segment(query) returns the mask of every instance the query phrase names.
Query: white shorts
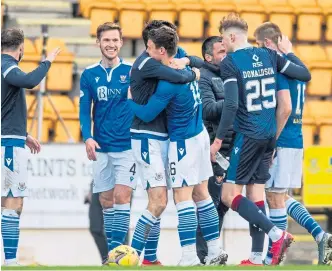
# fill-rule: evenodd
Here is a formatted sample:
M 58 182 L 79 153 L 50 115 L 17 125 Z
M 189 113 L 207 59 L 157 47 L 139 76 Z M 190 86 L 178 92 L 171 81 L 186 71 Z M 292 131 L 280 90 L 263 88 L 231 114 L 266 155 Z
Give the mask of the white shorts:
M 303 155 L 303 149 L 285 148 L 278 147 L 277 150 L 276 156 L 273 160 L 273 162 L 269 172 L 271 176 L 265 187 L 268 192 L 281 192 L 279 193 L 287 192 L 288 189 L 295 188 L 301 188 L 302 175 Z
M 1 160 L 2 164 L 1 181 L 1 189 L 2 187 L 1 197 L 7 197 L 11 191 L 13 197 L 28 197 L 27 180 L 27 170 L 28 152 L 26 149 L 19 147 L 1 147 Z
M 121 152 L 114 152 L 106 153 L 96 152 L 97 160 L 93 162 L 93 193 L 96 193 L 108 191 L 114 188 L 116 184 L 124 185 L 135 189 L 136 187 L 138 173 L 134 159 L 132 150 L 129 150 Z
M 157 187 L 170 187 L 168 175 L 168 155 L 169 140 L 160 140 L 144 138 L 142 139 L 132 139 L 132 147 L 134 154 L 135 160 L 138 166 L 142 183 L 143 188 L 147 190 L 147 189 Z
M 170 176 L 172 188 L 178 188 L 186 186 L 192 186 L 197 185 L 210 178 L 213 174 L 212 166 L 210 160 L 210 141 L 209 136 L 205 128 L 201 133 L 196 136 L 189 139 L 174 142 L 170 142 L 169 150 L 168 154 L 170 171 Z

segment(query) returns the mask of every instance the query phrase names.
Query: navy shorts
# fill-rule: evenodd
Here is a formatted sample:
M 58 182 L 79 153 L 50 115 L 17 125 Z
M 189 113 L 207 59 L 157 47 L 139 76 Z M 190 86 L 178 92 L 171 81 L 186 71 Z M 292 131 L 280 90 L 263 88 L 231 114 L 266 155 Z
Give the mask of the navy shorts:
M 275 147 L 276 143 L 275 138 L 267 139 L 256 139 L 250 138 L 240 133 L 237 133 L 232 151 L 230 158 L 230 165 L 227 172 L 226 183 L 232 183 L 241 185 L 256 184 L 265 184 L 270 178 L 269 169 L 272 159 L 273 151 Z

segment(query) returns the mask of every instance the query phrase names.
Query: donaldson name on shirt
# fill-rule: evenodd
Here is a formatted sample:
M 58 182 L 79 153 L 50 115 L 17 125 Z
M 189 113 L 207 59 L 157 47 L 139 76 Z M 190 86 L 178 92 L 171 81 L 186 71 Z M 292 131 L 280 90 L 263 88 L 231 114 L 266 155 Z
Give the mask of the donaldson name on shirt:
M 101 86 L 97 88 L 97 96 L 99 101 L 103 100 L 107 102 L 109 97 L 113 97 L 119 95 L 120 98 L 121 94 L 121 89 L 114 89 L 108 88 L 105 86 Z
M 256 70 L 243 71 L 243 76 L 244 80 L 245 78 L 258 77 L 262 77 L 268 75 L 274 75 L 275 73 L 273 68 L 266 68 L 262 69 Z

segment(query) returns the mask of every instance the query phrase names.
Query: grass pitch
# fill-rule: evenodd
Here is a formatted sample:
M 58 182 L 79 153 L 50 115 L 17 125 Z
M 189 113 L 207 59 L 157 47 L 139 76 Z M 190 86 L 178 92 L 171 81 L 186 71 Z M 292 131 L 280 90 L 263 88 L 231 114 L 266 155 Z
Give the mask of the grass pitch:
M 70 271 L 79 271 L 77 270 L 87 271 L 91 270 L 92 271 L 117 270 L 150 270 L 148 271 L 157 270 L 169 271 L 178 270 L 197 270 L 195 271 L 204 270 L 239 270 L 243 271 L 248 270 L 272 270 L 276 271 L 281 270 L 299 270 L 297 271 L 306 270 L 306 271 L 313 270 L 332 270 L 332 266 L 303 265 L 293 265 L 277 266 L 269 267 L 271 266 L 253 267 L 241 267 L 229 265 L 227 266 L 213 266 L 181 267 L 174 266 L 152 267 L 131 267 L 109 266 L 30 266 L 12 267 L 8 267 L 2 266 L 1 269 L 4 270 L 26 270 L 30 271 L 35 270 L 44 270 L 49 271 L 53 270 Z

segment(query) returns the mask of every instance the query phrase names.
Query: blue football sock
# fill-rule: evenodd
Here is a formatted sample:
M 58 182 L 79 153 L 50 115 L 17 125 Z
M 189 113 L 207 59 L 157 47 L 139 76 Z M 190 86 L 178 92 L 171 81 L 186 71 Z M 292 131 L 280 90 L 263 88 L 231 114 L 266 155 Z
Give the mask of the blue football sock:
M 286 208 L 281 208 L 283 209 L 270 209 L 270 213 L 269 217 L 271 222 L 280 229 L 284 231 L 287 229 L 288 224 L 287 217 L 287 213 Z M 267 254 L 265 260 L 264 259 L 265 264 L 270 265 L 272 261 L 272 255 L 270 252 L 270 251 L 272 247 L 272 242 L 270 238 L 269 241 L 269 242 Z
M 149 236 L 146 243 L 145 248 L 144 259 L 150 261 L 150 262 L 154 262 L 157 261 L 157 250 L 160 233 L 160 218 L 158 218 L 151 229 Z
M 20 218 L 18 214 L 15 210 L 8 209 L 4 209 L 2 212 L 1 226 L 1 230 L 3 241 L 4 250 L 5 258 L 6 261 L 11 260 L 13 261 L 16 260 L 17 250 L 18 249 L 19 235 L 20 232 L 19 225 Z
M 193 201 L 184 201 L 176 204 L 176 206 L 178 214 L 178 230 L 180 242 L 182 247 L 183 247 L 196 244 L 196 240 L 197 220 L 195 208 L 195 205 Z M 196 247 L 195 250 L 196 252 Z
M 114 215 L 114 208 L 106 208 L 108 209 L 103 209 L 104 227 L 107 239 L 108 247 L 109 252 L 111 250 L 112 234 L 112 226 Z
M 219 238 L 219 219 L 217 211 L 213 202 L 211 198 L 202 201 L 200 201 L 196 203 L 198 214 L 198 223 L 199 223 L 202 234 L 206 242 L 208 242 Z
M 151 229 L 156 221 L 157 219 L 147 210 L 145 210 L 138 221 L 136 225 L 133 237 L 131 246 L 137 251 L 138 255 L 142 255 L 141 254 L 145 246 L 147 240 L 149 236 Z
M 126 203 L 128 204 L 114 204 L 114 216 L 112 226 L 112 240 L 110 250 L 111 250 L 123 244 L 125 240 L 129 228 L 130 216 L 130 203 Z
M 286 206 L 288 215 L 292 217 L 295 221 L 307 230 L 313 237 L 318 244 L 322 239 L 325 232 L 323 230 L 320 226 L 313 218 L 304 206 L 293 198 L 289 198 L 286 202 Z

